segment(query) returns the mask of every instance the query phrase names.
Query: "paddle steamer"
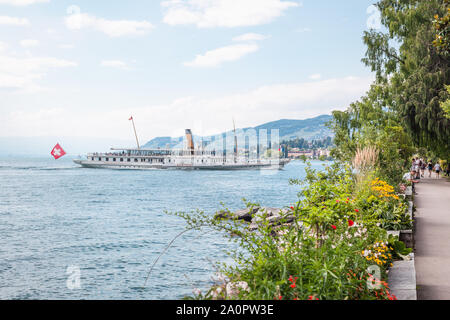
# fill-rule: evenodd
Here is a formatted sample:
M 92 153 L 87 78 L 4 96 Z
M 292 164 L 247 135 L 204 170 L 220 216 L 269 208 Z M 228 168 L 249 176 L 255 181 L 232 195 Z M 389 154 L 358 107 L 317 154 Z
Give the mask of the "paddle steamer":
M 91 153 L 87 154 L 86 159 L 75 159 L 74 162 L 84 167 L 91 168 L 126 169 L 174 169 L 197 170 L 228 170 L 267 169 L 281 169 L 291 160 L 279 158 L 250 158 L 248 155 L 244 156 L 239 156 L 237 150 L 237 142 L 233 153 L 229 154 L 212 150 L 195 149 L 191 130 L 187 128 L 186 133 L 187 149 L 153 149 L 131 148 L 111 148 L 111 152 L 105 153 Z

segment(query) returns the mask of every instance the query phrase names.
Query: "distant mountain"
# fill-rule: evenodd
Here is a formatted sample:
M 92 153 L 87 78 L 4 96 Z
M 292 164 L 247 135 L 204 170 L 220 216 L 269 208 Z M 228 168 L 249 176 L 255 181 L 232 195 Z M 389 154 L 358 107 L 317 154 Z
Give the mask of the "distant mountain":
M 291 140 L 297 138 L 303 138 L 306 140 L 317 140 L 325 138 L 334 134 L 325 124 L 333 118 L 329 115 L 323 115 L 318 117 L 309 119 L 301 120 L 292 120 L 284 119 L 268 123 L 258 126 L 254 128 L 257 132 L 261 129 L 267 129 L 268 131 L 274 129 L 279 129 L 280 139 L 283 140 Z
M 292 140 L 298 138 L 303 138 L 308 141 L 323 139 L 329 136 L 333 136 L 333 132 L 325 125 L 333 117 L 329 115 L 322 115 L 314 118 L 302 120 L 294 120 L 284 119 L 267 123 L 251 128 L 245 128 L 237 130 L 237 136 L 239 136 L 249 129 L 254 129 L 258 132 L 265 129 L 270 134 L 271 130 L 275 129 L 279 130 L 280 141 L 287 140 Z M 173 148 L 183 143 L 184 137 L 170 138 L 172 137 L 157 137 L 146 143 L 143 148 L 153 149 L 162 148 Z M 193 136 L 197 146 L 202 140 L 210 142 L 213 136 L 204 137 L 198 136 Z M 231 131 L 220 134 L 219 135 L 231 134 Z

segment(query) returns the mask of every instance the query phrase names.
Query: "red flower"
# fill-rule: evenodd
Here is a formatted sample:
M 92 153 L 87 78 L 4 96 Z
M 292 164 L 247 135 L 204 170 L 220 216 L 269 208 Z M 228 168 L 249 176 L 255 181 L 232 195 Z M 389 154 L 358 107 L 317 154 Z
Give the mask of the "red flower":
M 295 288 L 296 286 L 294 282 L 292 285 L 290 285 L 291 288 Z
M 354 210 L 356 211 L 354 212 L 359 213 L 359 210 L 357 209 Z
M 354 221 L 350 220 L 348 220 L 348 224 L 350 228 L 351 227 L 354 225 Z
M 334 230 L 336 230 L 338 228 L 334 225 L 333 225 L 330 227 Z
M 290 206 L 291 210 L 295 210 L 295 209 L 292 205 L 291 208 Z
M 339 199 L 335 201 L 338 203 L 341 201 Z

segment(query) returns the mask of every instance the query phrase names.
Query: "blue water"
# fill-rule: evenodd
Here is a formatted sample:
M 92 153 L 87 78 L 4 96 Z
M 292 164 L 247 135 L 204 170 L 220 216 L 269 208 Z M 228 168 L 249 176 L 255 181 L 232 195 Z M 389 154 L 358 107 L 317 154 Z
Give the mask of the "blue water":
M 212 214 L 221 207 L 220 202 L 224 202 L 230 210 L 243 208 L 242 197 L 266 206 L 279 207 L 288 206 L 297 200 L 298 186 L 290 186 L 287 179 L 304 177 L 304 163 L 292 162 L 284 170 L 275 173 L 255 171 L 135 171 L 78 168 L 68 156 L 55 161 L 47 158 L 0 158 L 0 299 L 178 299 L 191 294 L 194 288 L 207 288 L 215 271 L 213 263 L 219 261 L 228 261 L 223 251 L 232 246 L 218 233 L 189 232 L 178 239 L 156 265 L 145 288 L 142 287 L 151 264 L 173 238 L 185 228 L 184 220 L 168 215 L 163 211 L 189 211 L 199 209 Z M 79 286 L 67 286 L 68 267 L 80 270 Z M 313 162 L 314 166 L 321 167 L 321 162 Z

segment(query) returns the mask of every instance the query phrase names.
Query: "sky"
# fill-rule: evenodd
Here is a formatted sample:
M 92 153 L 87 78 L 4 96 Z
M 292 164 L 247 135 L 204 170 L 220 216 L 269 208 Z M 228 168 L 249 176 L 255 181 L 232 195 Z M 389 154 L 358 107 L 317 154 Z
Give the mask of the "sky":
M 372 0 L 163 0 L 114 0 L 57 0 L 0 0 L 0 141 L 29 138 L 50 137 L 106 141 L 134 141 L 133 130 L 129 118 L 133 115 L 140 140 L 145 142 L 157 136 L 181 136 L 186 128 L 191 128 L 196 135 L 211 135 L 231 129 L 233 117 L 238 127 L 247 127 L 281 119 L 304 119 L 344 109 L 367 92 L 374 75 L 361 62 L 365 52 L 362 35 L 376 15 L 371 8 Z

